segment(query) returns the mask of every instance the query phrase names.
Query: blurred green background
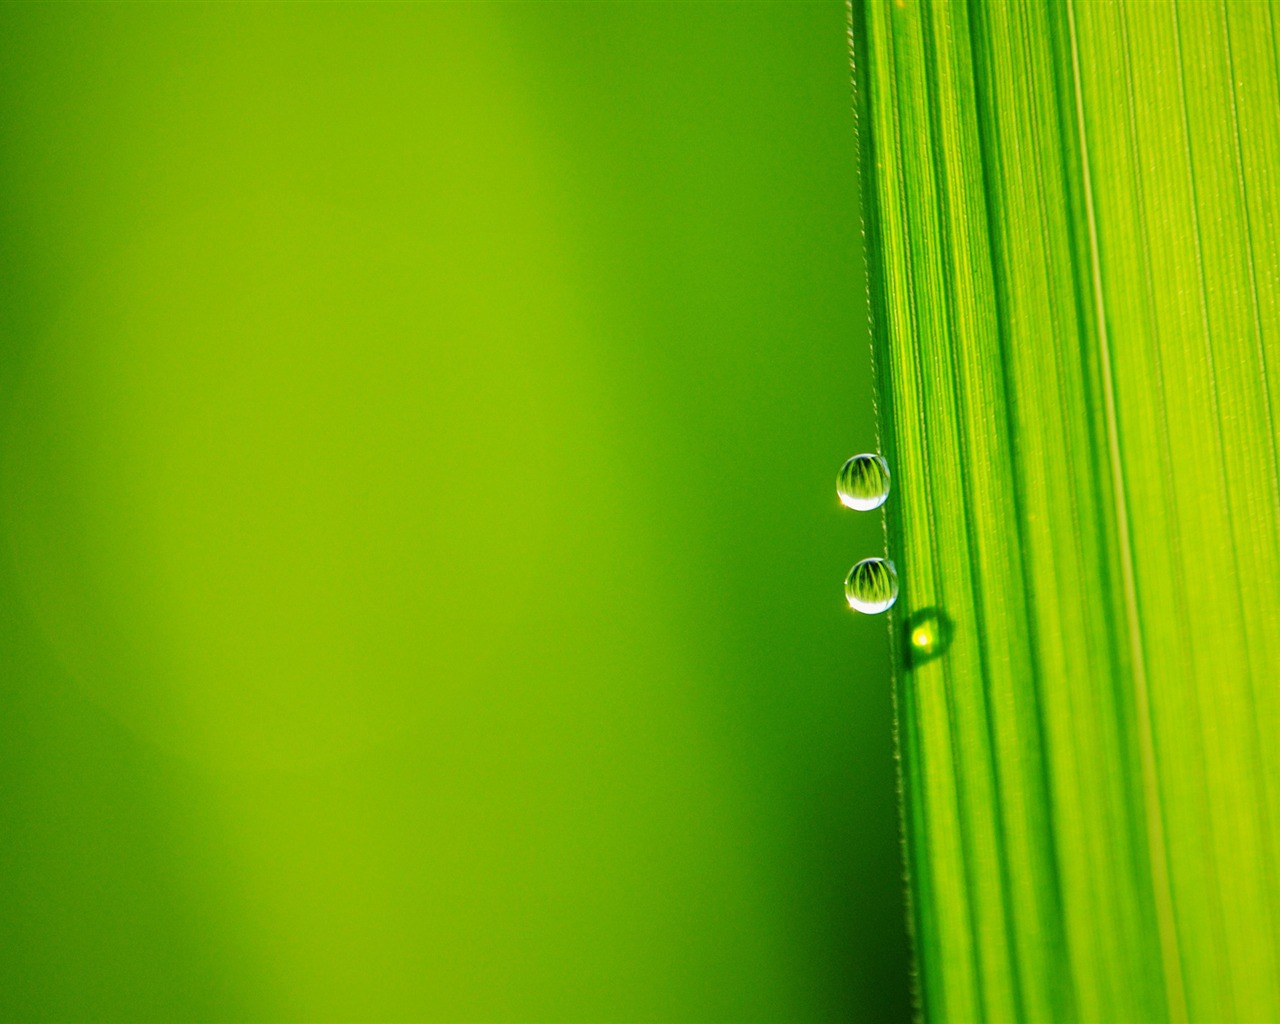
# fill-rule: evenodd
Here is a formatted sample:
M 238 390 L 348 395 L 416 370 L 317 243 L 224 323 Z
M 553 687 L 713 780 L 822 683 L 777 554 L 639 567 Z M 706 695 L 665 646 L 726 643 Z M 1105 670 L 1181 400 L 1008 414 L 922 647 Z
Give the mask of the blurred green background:
M 884 621 L 852 616 L 839 590 L 847 566 L 882 547 L 878 516 L 841 513 L 832 486 L 842 459 L 874 445 L 844 9 L 842 3 L 543 5 L 4 5 L 0 26 L 0 1020 L 891 1021 L 908 1015 Z

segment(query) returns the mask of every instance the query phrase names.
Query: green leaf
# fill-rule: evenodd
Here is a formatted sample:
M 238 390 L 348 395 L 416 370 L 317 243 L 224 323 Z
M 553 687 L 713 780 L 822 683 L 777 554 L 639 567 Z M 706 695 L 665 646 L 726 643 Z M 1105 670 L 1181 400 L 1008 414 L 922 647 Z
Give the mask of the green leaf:
M 859 0 L 851 10 L 855 79 L 862 147 L 869 286 L 883 448 L 896 488 L 885 508 L 889 554 L 901 578 L 894 628 L 906 850 L 923 1012 L 933 1020 L 1280 1020 L 1280 511 L 1274 415 L 1280 400 L 1280 13 L 1265 3 L 1201 0 L 949 3 L 938 0 Z M 945 623 L 951 642 L 941 651 L 935 636 L 918 623 Z

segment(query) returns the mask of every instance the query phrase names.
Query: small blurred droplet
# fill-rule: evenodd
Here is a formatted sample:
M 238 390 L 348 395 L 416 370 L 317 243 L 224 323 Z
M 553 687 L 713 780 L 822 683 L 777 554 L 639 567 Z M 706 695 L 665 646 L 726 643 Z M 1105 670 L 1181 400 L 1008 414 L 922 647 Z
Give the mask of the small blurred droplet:
M 877 614 L 891 607 L 897 598 L 898 584 L 896 570 L 889 560 L 878 558 L 868 558 L 857 563 L 850 571 L 845 582 L 845 594 L 849 606 L 855 610 L 867 614 Z
M 927 607 L 911 615 L 905 622 L 907 661 L 913 668 L 943 655 L 950 645 L 954 632 L 953 622 L 941 608 Z
M 890 472 L 884 459 L 876 454 L 867 453 L 856 455 L 845 462 L 837 477 L 837 493 L 841 502 L 848 508 L 861 511 L 873 510 L 884 504 L 890 489 Z

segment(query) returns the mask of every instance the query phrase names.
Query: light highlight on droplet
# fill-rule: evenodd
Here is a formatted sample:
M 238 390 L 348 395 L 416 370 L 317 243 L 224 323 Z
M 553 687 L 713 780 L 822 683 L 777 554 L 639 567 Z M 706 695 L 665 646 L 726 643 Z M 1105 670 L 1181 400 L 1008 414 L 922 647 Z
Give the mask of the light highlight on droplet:
M 917 611 L 907 618 L 905 625 L 907 644 L 907 663 L 913 667 L 919 666 L 944 654 L 950 645 L 954 632 L 953 622 L 942 609 L 937 607 L 929 607 Z
M 890 488 L 890 472 L 884 459 L 877 454 L 865 453 L 854 456 L 846 461 L 839 472 L 837 480 L 837 493 L 842 504 L 851 509 L 862 511 L 872 510 L 882 505 L 887 498 Z
M 897 598 L 898 584 L 896 570 L 889 560 L 878 558 L 867 558 L 854 565 L 845 580 L 845 595 L 850 608 L 866 614 L 877 614 L 891 607 Z

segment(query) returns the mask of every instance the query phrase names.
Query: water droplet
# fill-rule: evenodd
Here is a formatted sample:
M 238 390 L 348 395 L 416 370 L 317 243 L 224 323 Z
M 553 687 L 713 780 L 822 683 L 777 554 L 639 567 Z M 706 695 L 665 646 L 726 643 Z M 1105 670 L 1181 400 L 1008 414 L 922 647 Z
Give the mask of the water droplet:
M 873 510 L 884 504 L 890 489 L 890 473 L 886 462 L 880 455 L 867 453 L 856 455 L 845 462 L 840 471 L 837 480 L 837 493 L 842 503 L 849 508 L 861 511 Z
M 854 565 L 845 580 L 845 593 L 849 606 L 855 610 L 868 614 L 877 614 L 891 607 L 897 598 L 898 584 L 896 570 L 889 560 L 878 558 L 867 558 Z
M 927 607 L 912 614 L 905 622 L 907 661 L 913 668 L 943 655 L 950 645 L 954 632 L 953 622 L 941 608 Z

